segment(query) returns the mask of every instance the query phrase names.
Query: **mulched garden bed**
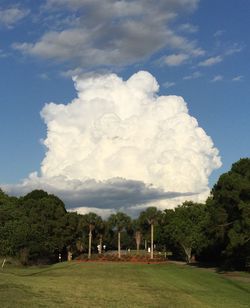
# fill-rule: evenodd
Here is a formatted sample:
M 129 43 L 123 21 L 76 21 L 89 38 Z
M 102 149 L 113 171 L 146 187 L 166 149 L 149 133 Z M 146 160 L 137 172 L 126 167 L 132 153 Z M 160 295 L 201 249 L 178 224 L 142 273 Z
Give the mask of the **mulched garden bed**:
M 86 255 L 82 255 L 75 259 L 74 261 L 79 262 L 96 262 L 107 263 L 114 262 L 125 263 L 123 262 L 130 263 L 153 264 L 163 264 L 168 262 L 168 261 L 164 256 L 160 255 L 156 255 L 155 254 L 154 259 L 150 259 L 150 257 L 146 255 L 141 255 L 143 256 L 137 255 L 122 255 L 120 259 L 118 258 L 117 254 L 111 254 L 107 255 L 92 255 L 90 260 Z

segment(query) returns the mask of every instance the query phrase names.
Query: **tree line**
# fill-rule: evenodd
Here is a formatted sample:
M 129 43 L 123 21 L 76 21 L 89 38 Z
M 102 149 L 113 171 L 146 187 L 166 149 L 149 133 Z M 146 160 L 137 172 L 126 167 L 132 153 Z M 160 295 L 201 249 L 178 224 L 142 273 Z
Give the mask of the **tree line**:
M 205 203 L 195 203 L 191 201 L 187 201 L 175 208 L 161 211 L 154 207 L 145 208 L 135 220 L 123 212 L 113 213 L 105 220 L 95 213 L 81 215 L 74 212 L 67 212 L 64 204 L 58 197 L 41 190 L 35 190 L 22 197 L 10 197 L 0 189 L 0 255 L 18 257 L 23 264 L 58 262 L 59 254 L 64 260 L 73 254 L 73 258 L 86 254 L 89 259 L 93 253 L 103 254 L 104 251 L 116 250 L 119 259 L 123 249 L 132 249 L 138 252 L 142 250 L 150 251 L 150 258 L 154 258 L 154 251 L 171 252 L 174 259 L 185 259 L 187 263 L 191 262 L 195 259 L 199 261 L 212 263 L 226 268 L 239 269 L 247 269 L 250 265 L 250 158 L 244 158 L 233 164 L 230 171 L 222 175 L 214 186 L 209 197 Z

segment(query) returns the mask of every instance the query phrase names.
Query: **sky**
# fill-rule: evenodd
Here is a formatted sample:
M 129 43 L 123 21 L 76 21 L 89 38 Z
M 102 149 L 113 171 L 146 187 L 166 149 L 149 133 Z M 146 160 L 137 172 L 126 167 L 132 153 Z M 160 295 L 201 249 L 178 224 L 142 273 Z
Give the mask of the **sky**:
M 90 210 L 105 215 L 117 210 L 122 210 L 132 214 L 149 205 L 155 205 L 160 208 L 173 207 L 185 200 L 204 201 L 221 174 L 228 171 L 233 163 L 241 158 L 250 156 L 249 134 L 250 130 L 250 90 L 249 83 L 250 37 L 248 33 L 250 26 L 250 4 L 248 0 L 235 1 L 231 0 L 210 1 L 206 0 L 160 0 L 156 2 L 148 0 L 36 0 L 11 1 L 2 0 L 0 4 L 0 108 L 0 132 L 1 144 L 0 167 L 0 186 L 10 194 L 22 195 L 36 188 L 44 189 L 61 197 L 68 208 L 84 213 Z

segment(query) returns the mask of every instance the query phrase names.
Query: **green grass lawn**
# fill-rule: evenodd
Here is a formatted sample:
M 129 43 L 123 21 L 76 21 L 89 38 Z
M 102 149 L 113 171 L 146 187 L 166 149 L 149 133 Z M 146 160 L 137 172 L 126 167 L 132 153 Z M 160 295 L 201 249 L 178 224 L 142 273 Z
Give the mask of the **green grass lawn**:
M 4 270 L 0 269 L 0 307 L 127 307 L 250 307 L 250 291 L 249 274 L 245 274 L 242 280 L 230 277 L 210 271 L 182 265 L 166 264 L 91 263 L 82 263 L 72 262 L 70 263 L 62 263 L 45 267 L 32 267 L 26 268 L 6 266 Z

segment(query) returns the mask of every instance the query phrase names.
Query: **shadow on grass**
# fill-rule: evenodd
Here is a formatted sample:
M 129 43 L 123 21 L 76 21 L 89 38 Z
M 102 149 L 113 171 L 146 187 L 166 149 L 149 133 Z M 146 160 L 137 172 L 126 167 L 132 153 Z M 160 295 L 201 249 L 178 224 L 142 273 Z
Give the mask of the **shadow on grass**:
M 234 279 L 231 279 L 223 275 L 222 274 L 222 279 L 226 280 L 227 282 L 227 283 L 240 290 L 246 292 L 250 294 L 250 293 L 249 289 L 245 288 L 243 285 L 238 283 L 239 282 Z
M 241 275 L 248 272 L 243 272 L 239 273 L 232 270 L 226 270 L 225 268 L 214 265 L 216 264 L 195 262 L 196 263 L 193 263 L 187 264 L 187 266 L 196 268 L 203 269 L 219 274 L 223 280 L 227 281 L 227 283 L 240 290 L 246 292 L 250 294 L 250 293 L 249 289 L 244 287 L 244 285 L 240 284 L 239 283 L 239 282 L 248 283 L 250 282 L 250 274 L 249 277 L 244 277 Z
M 38 275 L 44 273 L 61 270 L 68 268 L 72 266 L 74 266 L 77 264 L 71 263 L 70 264 L 66 262 L 62 265 L 63 263 L 60 264 L 60 266 L 52 265 L 44 267 L 37 267 L 37 269 L 33 268 L 35 267 L 28 268 L 30 267 L 19 267 L 18 270 L 23 271 L 21 270 L 27 269 L 33 272 L 28 273 L 26 272 L 24 273 L 19 273 L 12 271 L 7 268 L 1 270 L 0 273 L 6 274 L 10 274 L 19 277 L 26 277 Z M 37 271 L 34 271 L 35 270 Z

